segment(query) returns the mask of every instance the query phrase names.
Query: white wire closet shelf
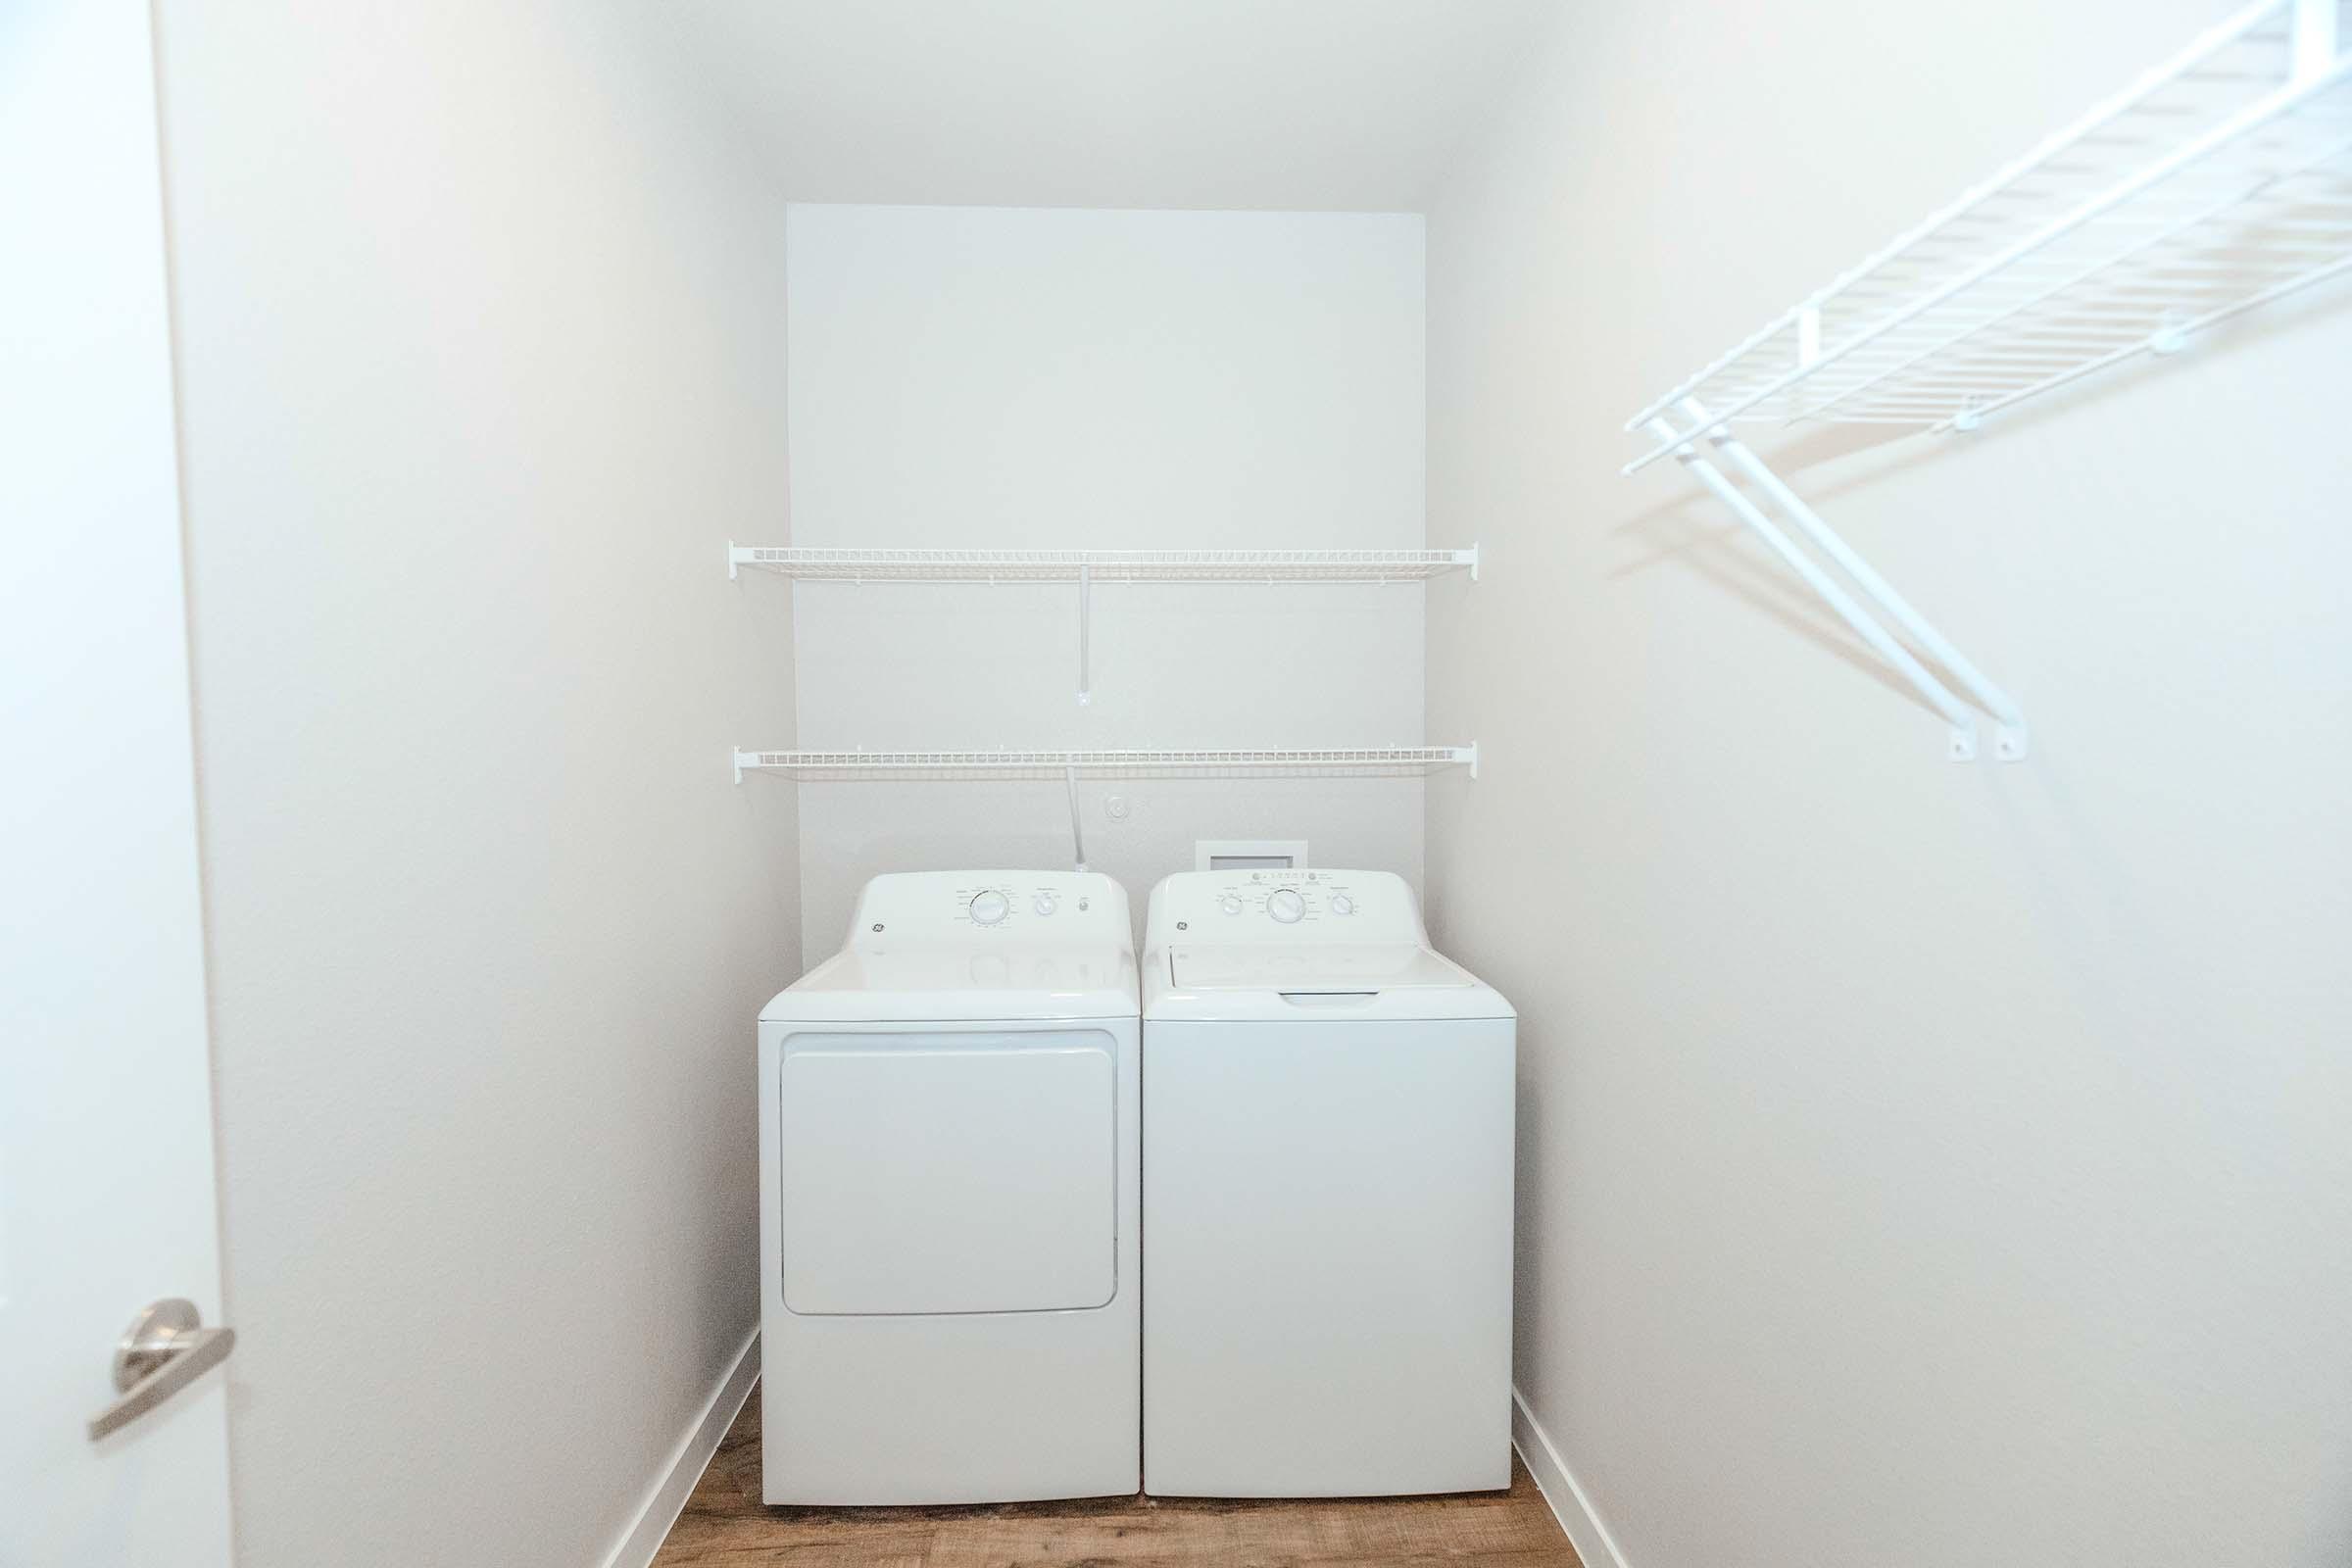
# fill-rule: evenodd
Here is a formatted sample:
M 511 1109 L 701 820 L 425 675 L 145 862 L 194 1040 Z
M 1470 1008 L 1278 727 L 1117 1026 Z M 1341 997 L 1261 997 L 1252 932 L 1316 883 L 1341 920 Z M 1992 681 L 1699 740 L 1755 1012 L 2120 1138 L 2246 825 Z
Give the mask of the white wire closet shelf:
M 1088 550 L 844 549 L 736 546 L 728 546 L 729 576 L 747 566 L 805 580 L 867 582 L 917 581 L 979 583 L 1039 581 L 1077 582 L 1084 575 L 1098 582 L 1396 582 L 1424 580 L 1465 570 L 1476 578 L 1479 564 L 1477 547 L 1461 550 Z
M 1471 745 L 1338 749 L 845 751 L 803 750 L 731 753 L 737 783 L 747 771 L 764 771 L 815 778 L 925 775 L 943 778 L 985 776 L 1062 776 L 1072 772 L 1132 774 L 1286 773 L 1296 775 L 1421 775 L 1463 766 L 1476 778 L 1479 748 Z
M 1952 723 L 1955 760 L 1975 756 L 1974 720 L 1968 708 L 1814 565 L 1709 458 L 1720 457 L 1835 563 L 2001 725 L 2003 759 L 2025 756 L 2025 723 L 2014 703 L 1943 640 L 1731 432 L 1736 420 L 1854 422 L 1966 431 L 2015 405 L 2132 359 L 2180 353 L 2203 330 L 2352 270 L 2352 0 L 2261 0 L 2198 37 L 2184 50 L 1868 258 L 1638 412 L 1625 426 L 1649 441 L 1627 474 L 1672 455 L 1755 529 Z
M 2178 351 L 2197 329 L 2352 270 L 2352 68 L 2344 0 L 2262 0 L 2202 36 L 2183 52 L 1918 225 L 1641 411 L 1626 425 L 1637 432 L 1663 415 L 1679 427 L 1628 466 L 1629 473 L 1732 418 L 1964 425 L 2133 355 Z M 1709 412 L 1690 416 L 1684 400 L 1696 398 Z

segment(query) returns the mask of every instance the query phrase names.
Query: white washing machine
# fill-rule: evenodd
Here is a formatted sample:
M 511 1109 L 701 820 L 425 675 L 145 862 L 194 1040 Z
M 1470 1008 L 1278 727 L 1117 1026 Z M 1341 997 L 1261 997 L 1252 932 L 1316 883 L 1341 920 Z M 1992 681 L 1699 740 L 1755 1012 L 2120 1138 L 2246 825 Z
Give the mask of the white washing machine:
M 761 1194 L 763 1495 L 769 1503 L 867 1504 L 952 1503 L 1131 1494 L 1139 1488 L 1139 1212 L 1138 992 L 1128 904 L 1121 886 L 1102 874 L 975 870 L 878 876 L 862 890 L 847 946 L 765 1005 L 760 1023 Z
M 1430 948 L 1410 889 L 1395 874 L 1332 869 L 1179 873 L 1151 895 L 1143 969 L 1145 1075 L 1145 1491 L 1165 1495 L 1303 1496 L 1445 1493 L 1508 1487 L 1515 1014 L 1501 997 Z

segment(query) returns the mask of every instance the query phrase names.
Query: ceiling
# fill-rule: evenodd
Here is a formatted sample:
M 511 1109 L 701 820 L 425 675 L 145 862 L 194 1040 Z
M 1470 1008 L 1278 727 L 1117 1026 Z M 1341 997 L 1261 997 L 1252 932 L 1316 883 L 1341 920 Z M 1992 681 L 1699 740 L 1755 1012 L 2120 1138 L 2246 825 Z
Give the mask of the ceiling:
M 726 100 L 773 161 L 782 200 L 952 205 L 1396 211 L 1424 211 L 1453 153 L 1531 39 L 1557 16 L 1566 0 L 677 0 L 669 11 L 699 80 Z

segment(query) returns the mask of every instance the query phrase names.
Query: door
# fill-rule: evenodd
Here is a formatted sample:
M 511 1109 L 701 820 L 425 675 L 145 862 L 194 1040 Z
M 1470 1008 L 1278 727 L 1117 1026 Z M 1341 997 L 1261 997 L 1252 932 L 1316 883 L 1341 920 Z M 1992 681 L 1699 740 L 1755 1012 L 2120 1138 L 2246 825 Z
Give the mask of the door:
M 186 640 L 154 59 L 147 7 L 138 0 L 8 0 L 0 15 L 0 531 L 8 546 L 0 576 L 0 1564 L 8 1568 L 224 1568 L 230 1559 L 224 1397 L 219 1369 L 185 1377 L 233 1343 L 192 1331 L 156 1337 L 126 1371 L 139 1400 L 186 1380 L 136 1419 L 95 1440 L 91 1423 L 124 1396 L 110 1366 L 119 1337 L 149 1303 L 183 1298 L 209 1328 L 220 1323 L 220 1280 Z
M 779 1186 L 784 1305 L 798 1314 L 934 1314 L 1094 1309 L 1108 1304 L 1116 1291 L 1117 1183 L 1115 1041 L 1102 1029 L 1066 1028 L 1017 1032 L 807 1034 L 784 1039 L 779 1079 Z

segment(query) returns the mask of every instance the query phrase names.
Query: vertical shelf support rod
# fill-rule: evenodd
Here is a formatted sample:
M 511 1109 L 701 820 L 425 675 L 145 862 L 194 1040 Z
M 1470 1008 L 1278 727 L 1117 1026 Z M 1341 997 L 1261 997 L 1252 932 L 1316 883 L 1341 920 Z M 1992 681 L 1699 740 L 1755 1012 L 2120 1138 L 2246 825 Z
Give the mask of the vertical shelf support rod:
M 2027 722 L 2019 706 L 1965 656 L 1839 536 L 1773 469 L 1725 425 L 1710 438 L 1716 449 L 1912 638 L 1923 647 L 1999 724 L 1995 753 L 2004 762 L 2024 760 L 2030 744 Z M 1680 402 L 1685 415 L 1703 425 L 1708 411 L 1693 397 Z
M 1647 429 L 1670 446 L 1677 460 L 1783 559 L 1882 659 L 1894 667 L 1950 726 L 1950 759 L 1955 761 L 1972 761 L 1977 754 L 1977 730 L 1972 712 L 1811 557 L 1805 553 L 1661 415 L 1647 420 Z

